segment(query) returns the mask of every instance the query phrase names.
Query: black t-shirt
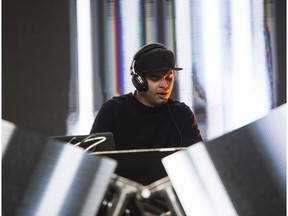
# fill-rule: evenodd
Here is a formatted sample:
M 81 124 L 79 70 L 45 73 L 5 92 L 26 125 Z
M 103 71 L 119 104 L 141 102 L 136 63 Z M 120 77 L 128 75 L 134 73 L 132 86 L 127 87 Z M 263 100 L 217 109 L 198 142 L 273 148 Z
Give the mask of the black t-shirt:
M 154 108 L 146 106 L 141 103 L 130 93 L 109 100 L 103 104 L 96 117 L 90 133 L 103 132 L 112 132 L 114 136 L 116 148 L 117 150 L 152 148 L 183 147 L 185 147 L 202 140 L 195 116 L 188 106 L 172 99 L 169 99 L 167 103 L 159 107 Z

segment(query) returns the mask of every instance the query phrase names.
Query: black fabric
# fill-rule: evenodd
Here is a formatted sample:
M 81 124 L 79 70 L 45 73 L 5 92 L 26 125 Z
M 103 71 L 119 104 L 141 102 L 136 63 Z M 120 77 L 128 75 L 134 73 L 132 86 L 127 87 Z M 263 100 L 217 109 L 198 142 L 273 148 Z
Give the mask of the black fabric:
M 160 70 L 167 70 L 171 69 L 178 70 L 182 70 L 182 68 L 179 68 L 175 67 L 175 60 L 174 55 L 172 51 L 167 49 L 167 50 L 159 48 L 150 51 L 147 53 L 142 54 L 138 60 L 135 60 L 134 68 L 137 73 L 142 73 Z
M 114 136 L 116 148 L 118 150 L 130 149 L 153 148 L 180 147 L 185 147 L 202 140 L 195 116 L 194 115 L 188 106 L 172 99 L 169 99 L 167 104 L 156 108 L 147 107 L 141 103 L 130 93 L 111 99 L 103 104 L 96 117 L 90 133 L 105 132 L 112 132 Z M 178 131 L 177 126 L 181 132 L 181 137 Z M 170 115 L 169 108 L 171 112 Z M 175 124 L 173 121 L 174 118 Z

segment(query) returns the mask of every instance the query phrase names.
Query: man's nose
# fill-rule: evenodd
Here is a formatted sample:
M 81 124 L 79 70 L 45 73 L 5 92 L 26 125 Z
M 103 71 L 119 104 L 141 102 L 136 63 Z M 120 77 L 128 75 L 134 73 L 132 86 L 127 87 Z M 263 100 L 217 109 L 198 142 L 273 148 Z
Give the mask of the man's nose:
M 161 80 L 161 87 L 165 87 L 164 88 L 168 86 L 168 82 L 167 82 L 166 78 L 162 77 Z

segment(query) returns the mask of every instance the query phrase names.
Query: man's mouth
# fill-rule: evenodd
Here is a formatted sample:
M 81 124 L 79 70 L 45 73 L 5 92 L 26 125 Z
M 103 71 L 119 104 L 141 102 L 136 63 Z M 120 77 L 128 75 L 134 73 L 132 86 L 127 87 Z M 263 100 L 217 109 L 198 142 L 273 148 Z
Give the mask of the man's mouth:
M 158 94 L 160 98 L 166 98 L 168 94 L 167 92 L 163 92 L 161 93 L 156 93 Z

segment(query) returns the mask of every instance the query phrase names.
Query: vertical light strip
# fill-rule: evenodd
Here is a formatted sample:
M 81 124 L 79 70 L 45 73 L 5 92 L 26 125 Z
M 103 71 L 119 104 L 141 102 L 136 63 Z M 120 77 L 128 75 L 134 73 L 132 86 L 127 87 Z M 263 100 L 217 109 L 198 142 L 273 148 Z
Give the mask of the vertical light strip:
M 232 92 L 233 86 L 232 79 L 233 75 L 232 66 L 232 62 L 231 31 L 231 0 L 220 0 L 221 4 L 220 14 L 221 26 L 221 48 L 222 58 L 223 70 L 222 74 L 223 92 L 223 99 L 222 103 L 223 111 L 223 118 L 221 121 L 224 127 L 224 134 L 232 130 L 231 121 L 231 116 L 233 116 L 233 112 L 232 109 L 233 107 L 231 98 L 233 98 L 233 90 Z
M 56 167 L 46 189 L 42 199 L 36 215 L 44 215 L 45 213 L 49 213 L 49 215 L 58 215 L 63 207 L 63 203 L 73 181 L 80 163 L 83 156 L 84 155 L 79 153 L 75 155 L 75 148 L 71 148 L 71 146 L 64 147 Z M 73 159 L 70 157 L 73 156 Z M 54 195 L 57 194 L 57 196 Z M 54 198 L 57 197 L 57 199 Z
M 77 0 L 77 8 L 76 6 L 77 14 L 77 37 L 78 59 L 78 80 L 79 102 L 79 116 L 78 120 L 77 133 L 88 133 L 90 129 L 93 122 L 93 84 L 92 82 L 93 78 L 92 57 L 91 22 L 91 11 L 90 0 Z
M 174 43 L 175 41 L 174 34 L 175 30 L 174 21 L 174 16 L 173 12 L 174 2 L 170 1 L 166 1 L 163 5 L 164 26 L 165 44 L 167 47 L 173 51 L 175 51 Z
M 254 103 L 254 94 L 253 87 L 255 84 L 256 80 L 253 80 L 252 61 L 253 61 L 252 50 L 252 44 L 251 40 L 252 36 L 251 19 L 251 13 L 250 0 L 232 0 L 231 3 L 232 12 L 231 10 L 232 44 L 232 67 L 233 75 L 232 79 L 233 87 L 233 97 L 231 98 L 232 104 L 232 119 L 227 119 L 231 125 L 232 129 L 237 128 L 252 121 L 256 113 L 260 106 Z
M 223 105 L 223 72 L 222 63 L 221 42 L 220 7 L 221 5 L 219 0 L 210 1 L 208 0 L 203 0 L 201 7 L 201 15 L 200 19 L 202 24 L 202 31 L 203 63 L 203 67 L 205 79 L 205 83 L 207 96 L 207 123 L 208 121 L 207 130 L 207 138 L 211 139 L 223 134 L 224 133 L 223 118 L 224 120 Z
M 266 47 L 265 45 L 266 57 L 266 65 L 268 73 L 269 81 L 269 85 L 271 89 L 271 107 L 275 108 L 277 105 L 278 98 L 279 96 L 277 91 L 279 80 L 278 82 L 279 76 L 277 72 L 278 71 L 278 67 L 276 63 L 277 55 L 277 38 L 275 32 L 276 32 L 275 27 L 276 23 L 275 18 L 275 6 L 276 2 L 274 1 L 265 1 L 265 11 L 264 15 L 265 19 L 265 41 Z
M 119 14 L 119 1 L 114 1 L 113 5 L 114 25 L 114 34 L 115 54 L 115 85 L 116 95 L 120 95 L 121 93 L 121 87 L 123 83 L 121 83 L 122 76 L 121 72 L 120 65 L 122 66 L 121 57 L 123 56 L 119 53 L 122 52 L 121 45 L 122 32 L 121 31 L 121 19 Z
M 145 3 L 145 20 L 144 20 L 146 28 L 145 36 L 146 34 L 146 43 L 156 42 L 157 40 L 157 32 L 158 34 L 157 25 L 157 5 L 156 0 L 146 0 Z
M 253 33 L 253 73 L 254 77 L 252 78 L 257 82 L 254 82 L 254 89 L 251 91 L 255 92 L 255 98 L 254 102 L 258 107 L 256 112 L 254 118 L 259 118 L 267 114 L 270 108 L 271 104 L 270 98 L 271 92 L 269 80 L 269 67 L 265 64 L 270 64 L 265 60 L 266 55 L 265 48 L 265 31 L 264 27 L 265 27 L 263 20 L 264 16 L 264 4 L 263 0 L 252 0 L 252 15 L 253 23 L 252 21 L 253 27 L 252 25 Z
M 146 11 L 149 11 L 151 16 L 151 12 L 148 10 L 150 10 L 151 6 L 149 5 L 147 1 L 145 1 L 144 6 L 145 15 L 145 19 L 144 22 L 146 31 L 145 34 L 146 42 L 150 41 L 149 32 L 150 26 L 148 21 L 148 17 L 149 13 Z
M 177 74 L 178 78 L 179 86 L 179 99 L 184 102 L 191 108 L 193 107 L 193 93 L 192 70 L 192 43 L 191 39 L 192 35 L 191 25 L 190 2 L 189 0 L 184 0 L 175 2 L 175 7 L 176 39 L 176 51 L 177 55 L 176 58 L 178 66 L 183 68 L 183 71 L 181 71 Z
M 105 57 L 104 62 L 105 60 L 105 79 L 106 93 L 107 99 L 111 99 L 113 96 L 117 95 L 117 88 L 116 90 L 117 81 L 116 77 L 117 67 L 116 60 L 117 50 L 115 38 L 115 21 L 116 23 L 115 16 L 115 11 L 114 9 L 115 5 L 115 1 L 108 1 L 104 0 L 104 29 L 105 29 L 103 33 L 104 34 L 105 50 L 105 54 L 104 52 Z
M 139 26 L 140 18 L 139 4 L 139 0 L 125 0 L 121 1 L 121 7 L 122 11 L 121 12 L 123 19 L 123 46 L 124 78 L 124 93 L 127 93 L 133 91 L 134 89 L 133 85 L 131 81 L 130 68 L 130 66 L 132 62 L 134 54 L 136 53 L 139 47 L 140 42 L 141 34 Z

